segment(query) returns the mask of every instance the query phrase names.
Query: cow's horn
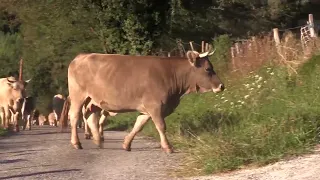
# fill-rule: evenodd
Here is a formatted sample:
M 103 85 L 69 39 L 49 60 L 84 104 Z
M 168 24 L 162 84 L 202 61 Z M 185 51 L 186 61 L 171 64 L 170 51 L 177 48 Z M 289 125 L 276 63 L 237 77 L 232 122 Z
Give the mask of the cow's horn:
M 210 56 L 214 54 L 216 50 L 216 48 L 210 53 L 208 53 L 208 56 Z
M 29 83 L 30 82 L 32 78 L 29 79 L 24 82 Z
M 202 58 L 207 56 L 208 54 L 208 52 L 205 52 L 198 55 L 200 56 L 198 57 Z

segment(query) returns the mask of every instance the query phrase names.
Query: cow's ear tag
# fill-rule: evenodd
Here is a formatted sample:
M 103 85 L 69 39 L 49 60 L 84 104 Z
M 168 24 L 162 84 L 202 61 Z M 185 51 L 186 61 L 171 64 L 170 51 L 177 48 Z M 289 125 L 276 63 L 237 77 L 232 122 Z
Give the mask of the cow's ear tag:
M 188 51 L 187 54 L 186 54 L 189 61 L 192 66 L 196 66 L 196 62 L 198 57 L 199 57 L 199 53 L 195 51 Z

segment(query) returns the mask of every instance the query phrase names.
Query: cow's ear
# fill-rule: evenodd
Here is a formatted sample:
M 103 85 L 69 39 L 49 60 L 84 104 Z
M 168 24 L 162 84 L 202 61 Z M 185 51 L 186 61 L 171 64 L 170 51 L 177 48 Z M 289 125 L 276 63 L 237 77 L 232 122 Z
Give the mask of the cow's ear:
M 8 87 L 13 87 L 13 83 L 9 82 L 6 83 L 10 86 Z
M 199 58 L 199 53 L 195 51 L 188 51 L 186 54 L 186 55 L 188 59 L 191 64 L 191 65 L 196 66 L 197 66 L 197 61 Z

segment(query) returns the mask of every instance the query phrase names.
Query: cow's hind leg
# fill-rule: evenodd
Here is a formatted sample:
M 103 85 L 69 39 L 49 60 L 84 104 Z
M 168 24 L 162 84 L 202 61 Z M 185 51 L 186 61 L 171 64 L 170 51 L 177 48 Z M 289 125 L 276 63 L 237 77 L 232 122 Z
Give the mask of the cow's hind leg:
M 78 136 L 77 127 L 77 123 L 79 119 L 80 110 L 81 110 L 82 103 L 79 103 L 82 101 L 75 101 L 70 103 L 70 109 L 69 113 L 70 115 L 71 133 L 71 143 L 74 147 L 76 149 L 83 149 Z
M 131 151 L 131 145 L 132 141 L 137 133 L 141 131 L 146 122 L 150 119 L 150 115 L 139 115 L 137 118 L 134 126 L 130 133 L 124 138 L 124 141 L 122 147 L 127 151 Z
M 96 145 L 98 145 L 98 147 L 102 148 L 103 145 L 101 141 L 100 135 L 98 129 L 98 118 L 97 113 L 99 112 L 93 112 L 91 110 L 89 116 L 87 120 L 88 125 L 91 130 L 93 136 L 93 140 Z

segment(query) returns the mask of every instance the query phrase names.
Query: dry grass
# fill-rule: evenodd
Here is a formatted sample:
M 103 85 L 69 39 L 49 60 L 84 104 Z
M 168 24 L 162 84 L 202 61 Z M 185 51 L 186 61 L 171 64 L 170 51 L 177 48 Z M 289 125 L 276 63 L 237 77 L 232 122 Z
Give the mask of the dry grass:
M 275 42 L 271 33 L 254 37 L 246 41 L 239 43 L 238 54 L 236 48 L 234 52 L 235 57 L 230 61 L 229 67 L 232 71 L 232 73 L 236 73 L 238 77 L 240 75 L 246 75 L 250 72 L 254 71 L 260 68 L 267 63 L 275 65 L 286 66 L 290 74 L 292 73 L 296 73 L 296 69 L 308 59 L 318 52 L 320 51 L 320 39 L 316 38 L 311 41 L 307 43 L 307 47 L 303 47 L 301 40 L 294 35 L 291 31 L 286 31 L 282 36 L 280 45 L 277 46 Z

